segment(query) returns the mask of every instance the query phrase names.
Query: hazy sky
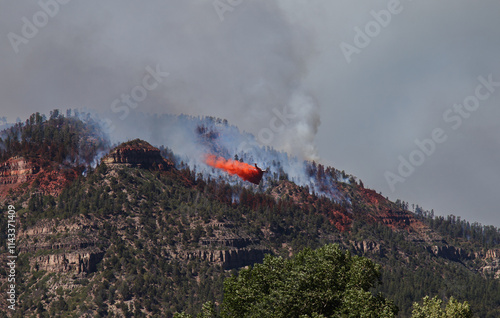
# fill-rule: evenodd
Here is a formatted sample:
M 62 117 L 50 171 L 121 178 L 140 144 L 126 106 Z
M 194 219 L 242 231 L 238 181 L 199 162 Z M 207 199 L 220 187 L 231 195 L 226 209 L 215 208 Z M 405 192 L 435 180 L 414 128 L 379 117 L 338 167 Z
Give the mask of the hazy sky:
M 143 123 L 133 125 L 133 112 L 209 115 L 225 118 L 242 129 L 255 134 L 261 142 L 306 158 L 311 158 L 358 176 L 364 184 L 394 199 L 399 198 L 435 211 L 439 215 L 455 214 L 471 221 L 500 226 L 496 198 L 499 194 L 497 180 L 500 175 L 500 64 L 500 1 L 434 0 L 375 1 L 227 0 L 75 1 L 62 0 L 16 1 L 0 0 L 0 76 L 1 116 L 24 119 L 35 110 L 46 113 L 55 108 L 88 108 L 100 111 L 119 132 L 134 133 L 134 129 L 155 131 Z

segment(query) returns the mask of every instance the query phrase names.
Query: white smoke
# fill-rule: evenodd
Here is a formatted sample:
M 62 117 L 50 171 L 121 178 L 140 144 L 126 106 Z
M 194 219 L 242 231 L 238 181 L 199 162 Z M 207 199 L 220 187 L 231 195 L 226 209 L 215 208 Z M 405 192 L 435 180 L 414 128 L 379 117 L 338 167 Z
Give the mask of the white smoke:
M 307 160 L 318 160 L 319 158 L 317 149 L 314 140 L 321 122 L 320 118 L 319 107 L 317 103 L 311 95 L 300 92 L 292 95 L 288 106 L 292 119 L 290 124 L 286 127 L 285 131 L 281 136 L 280 140 L 277 145 L 277 149 L 282 149 L 291 154 L 298 155 Z M 284 146 L 279 147 L 280 144 Z

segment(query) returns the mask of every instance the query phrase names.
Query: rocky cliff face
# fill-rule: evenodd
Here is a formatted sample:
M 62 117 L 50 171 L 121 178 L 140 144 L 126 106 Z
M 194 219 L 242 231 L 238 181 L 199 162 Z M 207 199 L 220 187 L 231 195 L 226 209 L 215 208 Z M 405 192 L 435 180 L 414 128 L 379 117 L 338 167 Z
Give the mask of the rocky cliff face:
M 260 240 L 249 237 L 220 237 L 222 238 L 206 239 L 202 239 L 200 242 L 202 246 L 205 246 L 205 250 L 198 250 L 188 253 L 183 256 L 188 259 L 193 258 L 197 258 L 221 265 L 225 269 L 238 268 L 254 264 L 255 263 L 262 262 L 265 254 L 271 253 L 271 251 L 260 246 Z
M 40 168 L 22 157 L 12 157 L 0 165 L 0 197 L 5 197 L 10 189 L 14 189 L 26 182 L 32 181 L 37 173 L 39 172 Z
M 98 233 L 104 224 L 102 220 L 94 218 L 79 217 L 59 222 L 53 221 L 42 221 L 20 233 L 20 244 L 18 248 L 20 253 L 30 254 L 30 269 L 37 271 L 42 270 L 53 273 L 61 273 L 85 275 L 94 272 L 105 256 L 106 250 L 110 243 L 99 239 L 92 233 Z M 250 237 L 241 237 L 237 235 L 221 235 L 225 230 L 221 230 L 215 237 L 210 238 L 204 237 L 200 238 L 198 247 L 186 249 L 181 247 L 175 249 L 167 248 L 165 255 L 166 259 L 173 259 L 183 262 L 193 260 L 206 261 L 214 265 L 219 265 L 224 269 L 239 268 L 263 261 L 264 255 L 272 252 L 268 249 L 262 247 L 258 239 Z M 118 217 L 106 221 L 116 226 L 115 232 L 122 234 L 130 230 L 130 225 Z M 219 223 L 220 228 L 231 228 L 232 224 Z
M 500 279 L 500 249 L 495 249 L 491 250 L 488 250 L 485 255 L 484 258 L 486 265 L 482 266 L 480 270 L 483 274 L 488 275 L 490 275 L 496 278 L 496 279 Z
M 5 162 L 0 165 L 0 184 L 11 184 L 22 183 L 27 181 L 31 179 L 40 169 L 39 167 L 28 161 L 25 158 L 16 156 L 9 159 Z
M 97 265 L 102 259 L 104 255 L 104 251 L 98 247 L 99 241 L 97 237 L 90 235 L 95 227 L 95 222 L 91 222 L 80 217 L 78 220 L 66 220 L 62 224 L 58 224 L 54 221 L 50 221 L 42 222 L 19 233 L 20 243 L 18 249 L 20 253 L 32 255 L 29 262 L 31 270 L 43 270 L 50 272 L 80 274 L 87 274 L 95 271 Z
M 32 188 L 37 192 L 45 194 L 57 195 L 66 186 L 76 178 L 83 171 L 77 167 L 66 166 L 50 161 L 45 160 L 42 158 L 34 158 L 28 159 L 18 156 L 10 158 L 0 165 L 0 201 L 6 197 L 11 190 L 14 191 L 22 186 Z
M 462 248 L 445 244 L 443 245 L 435 245 L 427 247 L 427 251 L 431 253 L 435 256 L 457 262 L 475 261 L 481 264 L 476 270 L 484 274 L 490 275 L 500 279 L 500 249 L 492 249 L 474 252 L 468 251 Z
M 173 167 L 173 163 L 163 158 L 160 153 L 160 150 L 146 142 L 141 140 L 134 140 L 123 144 L 122 144 L 114 149 L 106 156 L 102 160 L 102 162 L 108 165 L 119 164 L 124 164 L 132 166 L 137 166 L 145 168 L 157 168 L 160 170 L 169 170 Z
M 457 248 L 453 246 L 446 245 L 440 246 L 435 245 L 428 247 L 428 251 L 435 255 L 435 256 L 440 257 L 454 261 L 460 261 L 473 259 L 477 257 L 477 256 L 470 253 L 466 251 L 461 248 Z
M 96 271 L 98 263 L 102 260 L 104 253 L 97 249 L 89 249 L 87 250 L 83 250 L 72 252 L 67 252 L 59 254 L 52 254 L 40 256 L 31 259 L 30 262 L 31 268 L 35 270 L 44 270 L 48 272 L 62 272 L 80 274 L 88 274 Z
M 492 276 L 496 279 L 500 279 L 500 260 L 499 259 L 492 261 L 489 265 L 483 266 L 481 269 L 482 273 L 489 276 Z
M 385 255 L 385 249 L 380 243 L 372 241 L 351 241 L 349 242 L 355 251 L 359 254 L 375 254 L 381 256 Z
M 203 261 L 208 261 L 209 263 L 221 265 L 222 269 L 228 269 L 239 268 L 260 262 L 264 259 L 264 255 L 272 252 L 264 248 L 246 247 L 244 248 L 233 248 L 225 250 L 215 249 L 188 251 L 178 254 L 171 255 L 175 258 L 185 260 L 197 259 Z

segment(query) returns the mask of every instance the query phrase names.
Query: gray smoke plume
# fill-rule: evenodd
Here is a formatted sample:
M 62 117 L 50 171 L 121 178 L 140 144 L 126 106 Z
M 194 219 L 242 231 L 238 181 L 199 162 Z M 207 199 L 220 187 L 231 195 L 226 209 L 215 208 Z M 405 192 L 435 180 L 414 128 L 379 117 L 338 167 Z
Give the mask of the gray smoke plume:
M 4 102 L 15 101 L 17 108 L 16 116 L 28 117 L 35 104 L 36 110 L 48 114 L 52 108 L 76 108 L 98 112 L 114 142 L 120 142 L 140 137 L 155 145 L 165 145 L 181 156 L 183 161 L 192 168 L 201 171 L 206 168 L 202 159 L 208 149 L 201 147 L 196 133 L 197 125 L 201 122 L 221 133 L 218 144 L 226 150 L 226 157 L 238 156 L 251 164 L 255 162 L 275 173 L 285 173 L 298 184 L 309 185 L 310 181 L 300 160 L 290 159 L 283 153 L 264 151 L 264 147 L 270 146 L 303 159 L 318 159 L 314 139 L 320 123 L 318 103 L 304 82 L 308 72 L 308 62 L 314 52 L 313 37 L 305 28 L 289 20 L 277 3 L 261 0 L 244 1 L 223 12 L 215 9 L 211 1 L 175 1 L 153 0 L 146 6 L 135 1 L 111 0 L 104 3 L 99 1 L 73 2 L 59 6 L 58 13 L 26 43 L 18 45 L 19 53 L 12 52 L 11 63 L 0 64 L 0 71 L 10 82 L 0 88 Z M 22 35 L 22 17 L 29 19 L 42 8 L 37 5 L 23 4 L 12 5 L 14 14 L 0 13 L 0 23 L 5 29 Z M 230 124 L 238 127 L 224 125 L 217 121 L 201 119 L 197 122 L 182 116 L 162 116 L 162 114 L 209 116 L 227 119 Z
M 184 114 L 225 118 L 242 129 L 256 135 L 263 129 L 269 129 L 268 119 L 274 116 L 273 110 L 287 107 L 298 115 L 280 132 L 276 132 L 270 146 L 286 150 L 305 158 L 315 158 L 315 151 L 311 145 L 319 123 L 317 103 L 299 102 L 304 79 L 307 74 L 308 60 L 313 52 L 312 36 L 302 26 L 290 22 L 277 2 L 259 0 L 232 2 L 228 6 L 218 7 L 211 1 L 175 1 L 153 0 L 146 5 L 135 1 L 112 0 L 104 2 L 99 1 L 71 2 L 59 6 L 45 26 L 26 42 L 18 45 L 16 54 L 7 39 L 0 44 L 12 63 L 0 63 L 0 72 L 10 82 L 0 87 L 4 102 L 15 101 L 17 115 L 28 117 L 35 104 L 38 111 L 47 113 L 54 108 L 85 108 L 98 110 L 114 129 L 114 137 L 119 140 L 124 133 L 140 132 L 134 129 L 141 124 L 132 118 L 135 112 Z M 0 13 L 1 27 L 22 37 L 24 16 L 29 20 L 43 7 L 36 3 L 9 3 Z M 160 129 L 148 124 L 144 128 L 154 132 Z M 311 101 L 312 97 L 302 97 Z

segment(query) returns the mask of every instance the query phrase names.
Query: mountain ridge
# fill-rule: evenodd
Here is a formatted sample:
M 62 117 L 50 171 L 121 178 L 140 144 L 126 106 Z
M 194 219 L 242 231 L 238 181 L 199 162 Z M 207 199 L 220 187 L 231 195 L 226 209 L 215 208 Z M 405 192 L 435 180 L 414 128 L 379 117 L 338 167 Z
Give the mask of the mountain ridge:
M 492 287 L 483 288 L 482 293 L 491 292 L 497 286 L 500 267 L 498 242 L 482 246 L 477 239 L 469 240 L 440 234 L 425 217 L 408 211 L 404 202 L 391 202 L 373 190 L 367 189 L 353 177 L 345 178 L 343 172 L 313 162 L 306 167 L 306 174 L 319 183 L 313 189 L 291 182 L 284 170 L 275 169 L 259 186 L 245 184 L 232 177 L 204 175 L 199 166 L 193 169 L 179 161 L 168 148 L 159 149 L 142 140 L 132 140 L 109 150 L 95 168 L 91 167 L 56 192 L 39 192 L 27 180 L 19 185 L 19 193 L 12 192 L 2 199 L 15 203 L 19 216 L 20 235 L 19 239 L 20 271 L 30 285 L 22 285 L 21 304 L 24 311 L 41 315 L 74 310 L 89 315 L 126 314 L 171 316 L 174 311 L 195 312 L 202 302 L 208 300 L 219 301 L 221 296 L 220 281 L 234 270 L 261 261 L 266 252 L 287 257 L 306 247 L 316 247 L 333 241 L 354 253 L 367 256 L 381 263 L 386 273 L 380 291 L 396 298 L 404 316 L 409 310 L 404 300 L 409 294 L 416 302 L 423 292 L 441 292 L 467 299 L 467 291 L 458 288 L 465 284 L 475 286 L 487 281 Z M 406 290 L 397 282 L 403 277 L 413 280 L 415 285 L 425 268 L 439 269 L 435 276 L 426 270 L 427 278 L 420 278 L 427 286 Z M 477 312 L 493 314 L 496 308 L 490 308 L 496 299 L 493 291 L 493 300 L 483 306 L 478 300 L 471 301 Z M 228 151 L 221 145 L 202 139 L 210 148 Z M 59 295 L 56 301 L 42 296 L 37 289 L 49 295 Z M 432 281 L 442 282 L 443 286 L 432 287 Z M 157 156 L 162 153 L 170 153 L 169 159 Z M 445 284 L 446 280 L 457 282 L 456 286 Z M 54 171 L 61 171 L 63 165 L 55 165 Z M 339 175 L 338 181 L 328 175 Z M 314 189 L 321 189 L 323 194 L 317 194 Z M 152 296 L 153 302 L 145 301 Z M 83 295 L 91 295 L 87 300 Z

